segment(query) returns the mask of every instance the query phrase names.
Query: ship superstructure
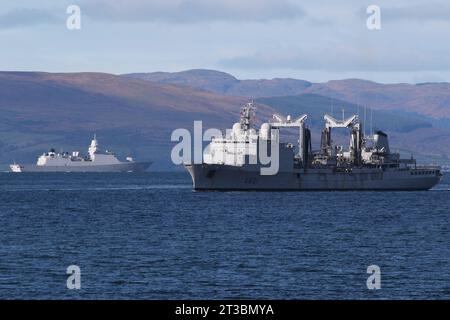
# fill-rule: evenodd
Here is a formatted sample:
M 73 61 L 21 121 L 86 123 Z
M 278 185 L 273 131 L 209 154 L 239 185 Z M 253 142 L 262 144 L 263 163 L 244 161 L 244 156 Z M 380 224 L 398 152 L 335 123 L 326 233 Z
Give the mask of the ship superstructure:
M 399 153 L 391 153 L 387 134 L 381 131 L 377 131 L 369 137 L 365 137 L 361 123 L 357 115 L 339 120 L 329 115 L 324 115 L 325 126 L 322 132 L 319 150 L 312 150 L 311 131 L 306 125 L 307 115 L 296 117 L 276 115 L 268 122 L 262 124 L 258 132 L 252 125 L 253 104 L 249 103 L 242 108 L 240 122 L 234 124 L 232 128 L 225 137 L 212 139 L 204 153 L 203 162 L 198 164 L 186 163 L 185 166 L 192 178 L 194 189 L 199 190 L 428 190 L 439 182 L 442 175 L 439 166 L 418 166 L 415 159 L 401 159 Z M 345 129 L 349 131 L 350 139 L 348 147 L 333 144 L 332 133 L 334 129 Z M 280 129 L 293 128 L 298 130 L 298 139 L 296 144 L 280 142 Z M 276 171 L 270 171 L 270 165 L 263 156 L 265 152 L 277 154 L 279 159 Z M 264 152 L 260 152 L 263 147 Z

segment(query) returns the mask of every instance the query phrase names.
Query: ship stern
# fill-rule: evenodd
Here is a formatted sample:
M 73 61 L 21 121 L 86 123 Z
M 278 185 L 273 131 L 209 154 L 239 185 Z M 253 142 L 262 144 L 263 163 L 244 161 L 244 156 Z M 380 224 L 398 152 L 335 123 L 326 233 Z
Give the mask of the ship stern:
M 19 173 L 22 172 L 22 166 L 18 164 L 12 164 L 8 167 L 10 167 L 11 172 Z

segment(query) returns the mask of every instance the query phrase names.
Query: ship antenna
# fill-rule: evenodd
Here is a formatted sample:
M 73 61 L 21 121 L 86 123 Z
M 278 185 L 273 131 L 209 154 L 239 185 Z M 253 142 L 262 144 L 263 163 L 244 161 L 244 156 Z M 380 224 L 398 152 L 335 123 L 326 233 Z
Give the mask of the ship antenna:
M 333 97 L 330 97 L 331 107 L 331 116 L 334 116 L 334 101 Z
M 366 121 L 367 107 L 368 106 L 364 105 L 364 137 L 366 134 Z
M 253 99 L 252 102 L 248 103 L 245 104 L 241 109 L 241 115 L 240 120 L 241 126 L 244 131 L 246 131 L 250 129 L 252 117 L 254 116 L 254 112 Z
M 373 135 L 373 110 L 371 107 L 370 111 L 371 113 L 370 118 L 370 123 L 371 121 L 370 125 L 370 129 L 372 137 Z
M 359 112 L 360 100 L 359 93 L 357 96 L 357 114 L 359 117 Z

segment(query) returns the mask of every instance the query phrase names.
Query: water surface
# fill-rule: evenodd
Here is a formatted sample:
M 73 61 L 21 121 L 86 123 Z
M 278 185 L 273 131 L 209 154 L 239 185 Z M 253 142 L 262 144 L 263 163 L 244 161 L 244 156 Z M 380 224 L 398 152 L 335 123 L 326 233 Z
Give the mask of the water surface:
M 192 192 L 189 176 L 185 173 L 107 174 L 30 173 L 18 174 L 2 173 L 0 179 L 0 299 L 224 299 L 233 298 L 310 299 L 388 299 L 450 299 L 450 176 L 430 192 Z M 367 267 L 373 264 L 381 266 L 382 290 L 371 291 L 366 288 Z M 66 267 L 73 264 L 81 268 L 82 290 L 68 290 L 66 286 Z

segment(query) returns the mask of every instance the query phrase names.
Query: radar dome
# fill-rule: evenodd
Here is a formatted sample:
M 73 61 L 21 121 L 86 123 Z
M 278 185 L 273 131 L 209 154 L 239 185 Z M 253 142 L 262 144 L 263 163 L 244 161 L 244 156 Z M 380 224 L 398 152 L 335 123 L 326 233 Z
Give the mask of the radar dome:
M 241 130 L 241 125 L 240 123 L 236 123 L 232 126 L 232 130 L 234 134 L 240 134 Z

